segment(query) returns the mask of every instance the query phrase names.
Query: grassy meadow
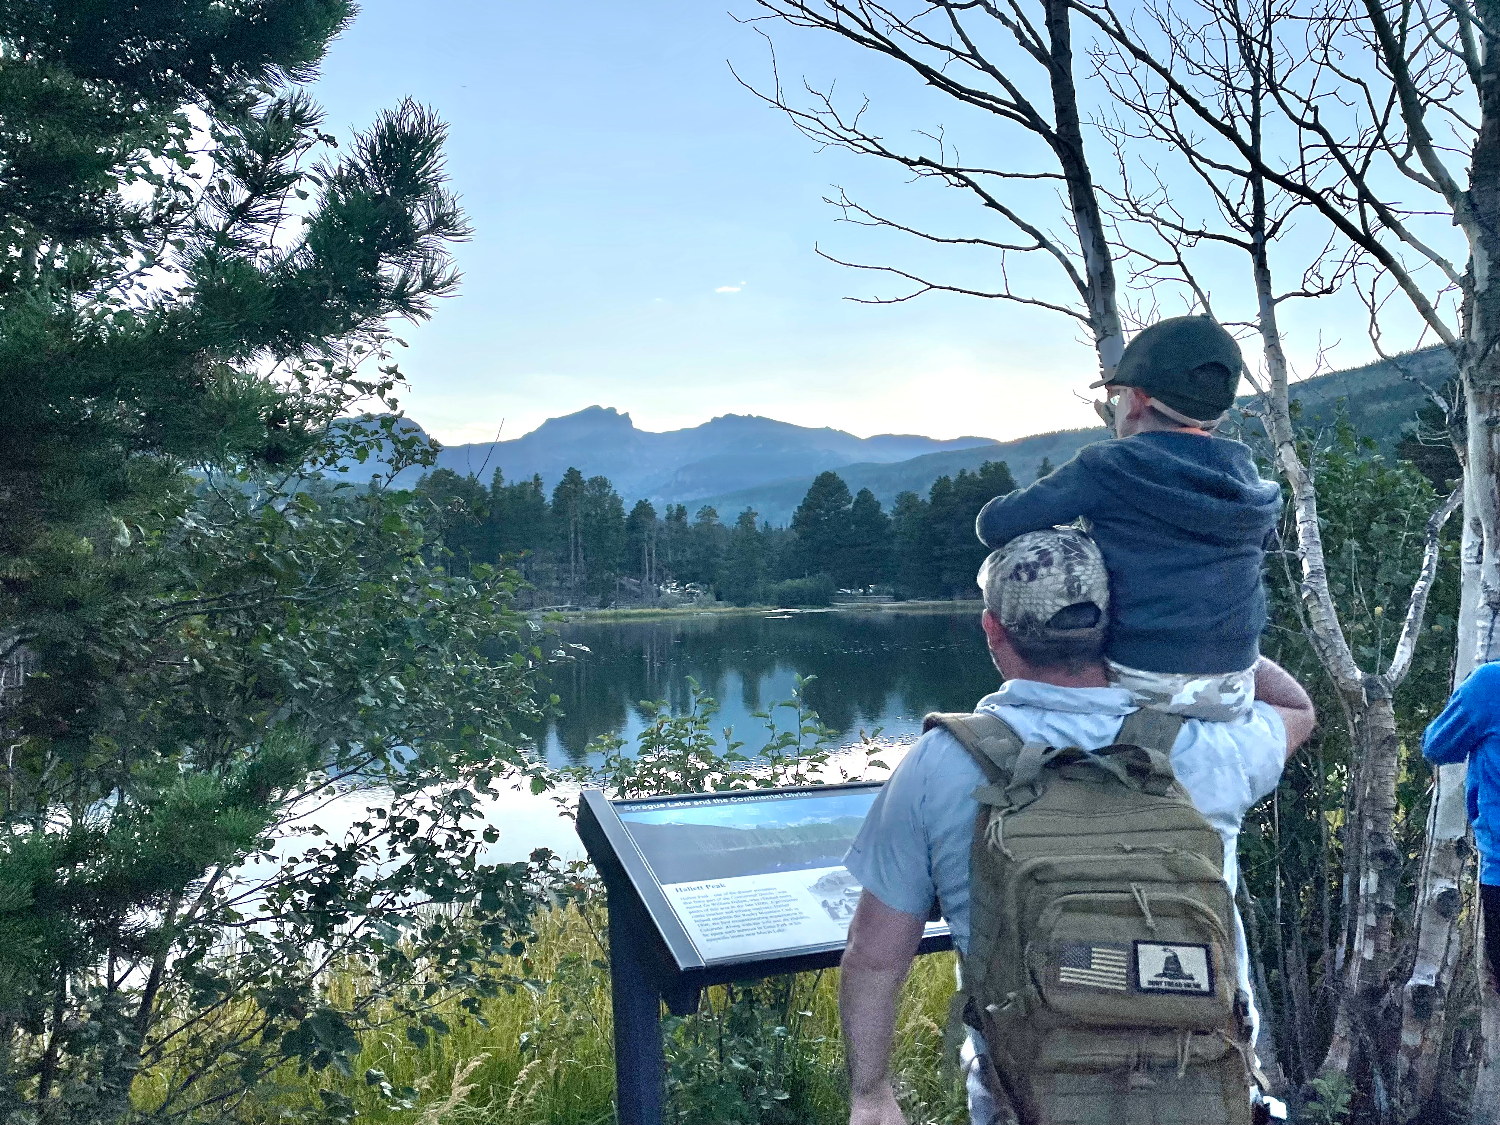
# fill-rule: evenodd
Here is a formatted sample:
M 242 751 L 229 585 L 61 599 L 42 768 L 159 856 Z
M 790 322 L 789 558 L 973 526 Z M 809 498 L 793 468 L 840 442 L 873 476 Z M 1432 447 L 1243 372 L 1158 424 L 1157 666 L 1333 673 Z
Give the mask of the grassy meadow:
M 265 1125 L 318 1112 L 324 1090 L 347 1096 L 359 1121 L 380 1125 L 607 1125 L 614 1121 L 610 995 L 603 907 L 589 904 L 545 910 L 538 916 L 528 975 L 547 983 L 541 988 L 520 988 L 484 1002 L 482 1023 L 453 1008 L 445 1014 L 453 1030 L 418 1047 L 396 1028 L 366 1035 L 354 1075 L 281 1073 L 234 1113 L 243 1125 Z M 708 1121 L 844 1125 L 848 1110 L 837 1011 L 837 969 L 780 981 L 775 1004 L 735 986 L 708 990 L 699 1016 L 667 1021 L 669 1104 L 666 1120 L 701 1125 Z M 899 1015 L 895 1069 L 910 1121 L 943 1125 L 965 1121 L 961 1088 L 941 1067 L 944 1024 L 954 979 L 952 954 L 920 957 L 907 986 Z M 366 1080 L 368 1069 L 380 1072 L 389 1088 L 415 1090 L 416 1098 L 382 1096 L 380 1082 Z M 358 986 L 352 980 L 334 979 L 326 986 L 334 991 Z M 757 1068 L 777 1071 L 779 1082 L 758 1077 Z

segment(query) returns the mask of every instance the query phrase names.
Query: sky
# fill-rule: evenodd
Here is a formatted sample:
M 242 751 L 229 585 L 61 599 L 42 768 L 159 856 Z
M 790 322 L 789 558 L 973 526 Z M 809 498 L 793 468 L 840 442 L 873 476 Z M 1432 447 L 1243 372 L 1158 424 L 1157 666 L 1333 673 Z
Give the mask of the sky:
M 846 259 L 919 268 L 941 277 L 993 286 L 996 261 L 845 223 L 823 197 L 840 187 L 867 204 L 947 234 L 998 234 L 974 205 L 951 189 L 909 182 L 879 161 L 817 146 L 739 83 L 730 67 L 754 85 L 770 83 L 771 47 L 755 27 L 736 21 L 722 0 L 525 4 L 510 0 L 363 0 L 359 18 L 332 47 L 315 88 L 331 131 L 346 136 L 407 95 L 433 107 L 450 126 L 447 168 L 476 235 L 455 250 L 464 285 L 426 324 L 397 331 L 411 346 L 399 359 L 413 386 L 401 401 L 406 412 L 446 444 L 518 437 L 546 420 L 596 404 L 628 411 L 639 428 L 665 431 L 735 412 L 868 434 L 982 435 L 1001 440 L 1095 423 L 1088 401 L 1095 358 L 1077 323 L 1060 315 L 969 297 L 933 293 L 903 304 L 861 305 L 846 297 L 900 294 L 903 283 L 830 263 L 816 248 Z M 834 87 L 846 107 L 870 98 L 873 122 L 897 141 L 913 141 L 918 131 L 966 125 L 982 156 L 1023 166 L 1036 155 L 984 122 L 950 120 L 958 112 L 891 65 L 806 30 L 770 29 L 782 81 Z M 1335 355 L 1344 367 L 1371 358 L 1358 314 L 1300 313 L 1285 310 L 1292 357 L 1309 365 L 1319 342 L 1348 341 Z M 1010 277 L 1028 292 L 1056 294 L 1056 277 L 1020 263 Z M 741 16 L 752 13 L 752 0 L 727 0 Z

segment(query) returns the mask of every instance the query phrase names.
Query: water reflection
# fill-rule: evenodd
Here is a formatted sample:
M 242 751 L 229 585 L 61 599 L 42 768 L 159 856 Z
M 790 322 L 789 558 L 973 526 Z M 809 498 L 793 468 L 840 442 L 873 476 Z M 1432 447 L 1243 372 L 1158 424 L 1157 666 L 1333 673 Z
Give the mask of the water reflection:
M 808 703 L 846 744 L 879 726 L 886 741 L 916 735 L 925 712 L 966 710 L 999 683 L 988 658 L 976 609 L 950 613 L 827 612 L 780 616 L 701 616 L 660 621 L 556 625 L 559 638 L 588 648 L 553 673 L 551 689 L 561 697 L 562 715 L 548 725 L 545 742 L 548 759 L 554 765 L 583 762 L 589 741 L 600 734 L 619 734 L 632 741 L 646 724 L 639 702 L 666 700 L 677 714 L 690 705 L 688 677 L 695 679 L 721 705 L 716 727 L 730 727 L 754 749 L 760 745 L 762 728 L 752 712 L 791 695 L 797 674 L 818 677 L 807 689 Z

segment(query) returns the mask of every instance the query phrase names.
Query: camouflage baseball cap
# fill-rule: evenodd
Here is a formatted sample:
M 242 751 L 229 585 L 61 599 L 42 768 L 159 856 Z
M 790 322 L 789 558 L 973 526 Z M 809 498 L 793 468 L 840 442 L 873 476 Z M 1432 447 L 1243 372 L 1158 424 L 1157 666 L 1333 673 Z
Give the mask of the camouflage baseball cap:
M 1008 631 L 1033 638 L 1081 638 L 1105 632 L 1109 605 L 1108 577 L 1102 554 L 1091 538 L 1076 527 L 1057 527 L 1018 536 L 990 555 L 981 568 L 977 580 L 983 593 L 985 605 Z M 1053 621 L 1066 609 L 1091 606 L 1097 609 L 1097 615 L 1063 614 L 1063 621 Z

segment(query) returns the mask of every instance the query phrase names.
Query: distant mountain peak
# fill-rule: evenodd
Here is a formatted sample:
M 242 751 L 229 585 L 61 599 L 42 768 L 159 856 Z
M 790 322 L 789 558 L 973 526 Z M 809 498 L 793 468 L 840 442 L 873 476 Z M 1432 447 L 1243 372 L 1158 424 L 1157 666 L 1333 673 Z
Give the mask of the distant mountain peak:
M 628 412 L 620 412 L 616 408 L 593 405 L 567 415 L 550 418 L 543 422 L 534 433 L 545 431 L 592 429 L 608 429 L 635 430 L 633 420 Z
M 881 433 L 872 435 L 864 440 L 871 441 L 914 441 L 933 440 L 921 435 L 901 433 Z M 977 445 L 997 444 L 996 439 L 971 435 L 964 435 L 959 437 L 947 440 L 947 444 L 960 443 L 970 443 Z
M 743 415 L 730 413 L 713 417 L 706 423 L 677 432 L 701 431 L 707 433 L 728 431 L 739 432 L 752 430 L 766 432 L 831 435 L 837 435 L 853 441 L 860 440 L 847 432 L 830 427 L 808 427 L 763 416 L 750 414 Z

